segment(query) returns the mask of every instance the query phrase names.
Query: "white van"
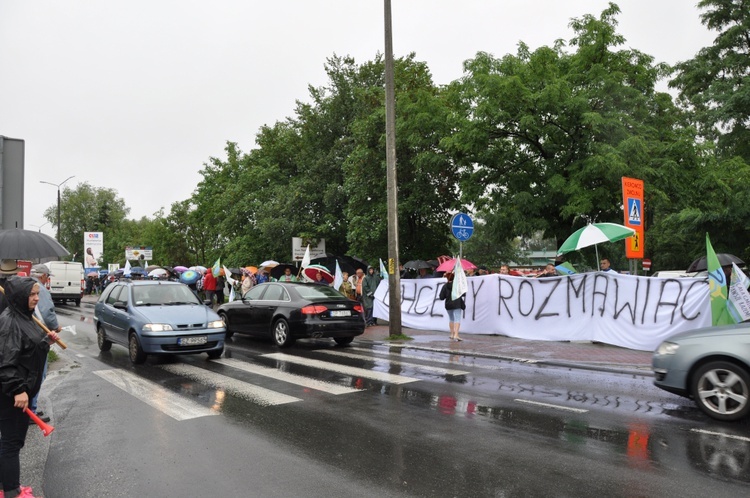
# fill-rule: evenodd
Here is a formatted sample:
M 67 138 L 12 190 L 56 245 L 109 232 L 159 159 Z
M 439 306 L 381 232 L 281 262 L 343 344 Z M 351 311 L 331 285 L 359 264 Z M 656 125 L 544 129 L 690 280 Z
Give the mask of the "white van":
M 50 269 L 49 288 L 52 299 L 64 303 L 67 301 L 74 301 L 77 307 L 79 306 L 85 289 L 85 281 L 83 264 L 79 262 L 53 261 L 44 264 Z

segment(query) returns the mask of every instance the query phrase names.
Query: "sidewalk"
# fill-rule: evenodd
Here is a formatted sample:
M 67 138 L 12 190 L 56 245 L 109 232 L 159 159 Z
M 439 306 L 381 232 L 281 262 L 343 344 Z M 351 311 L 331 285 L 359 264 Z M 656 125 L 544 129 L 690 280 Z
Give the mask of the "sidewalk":
M 589 341 L 537 341 L 513 338 L 499 335 L 459 334 L 464 341 L 458 342 L 449 341 L 449 332 L 411 329 L 403 329 L 403 333 L 414 339 L 406 341 L 385 341 L 389 334 L 388 325 L 379 325 L 367 328 L 364 334 L 357 337 L 357 340 L 384 343 L 402 344 L 408 348 L 465 355 L 526 363 L 533 363 L 553 366 L 639 375 L 652 376 L 651 365 L 652 352 L 638 351 L 600 343 L 593 343 Z
M 537 341 L 513 338 L 498 335 L 460 334 L 463 342 L 451 342 L 447 331 L 404 329 L 404 334 L 414 339 L 407 341 L 392 341 L 409 348 L 519 362 L 638 375 L 652 376 L 651 365 L 652 352 L 638 351 L 600 343 L 592 343 L 588 341 L 573 341 L 569 342 L 551 341 Z M 366 329 L 364 334 L 355 340 L 385 343 L 389 334 L 388 325 L 378 325 Z M 98 300 L 98 295 L 85 295 L 82 301 L 92 306 Z

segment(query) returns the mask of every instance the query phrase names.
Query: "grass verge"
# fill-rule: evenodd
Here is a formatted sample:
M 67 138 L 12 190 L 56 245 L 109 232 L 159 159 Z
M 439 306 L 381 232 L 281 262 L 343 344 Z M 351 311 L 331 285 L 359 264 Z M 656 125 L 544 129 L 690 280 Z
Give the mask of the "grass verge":
M 385 338 L 386 341 L 406 341 L 413 340 L 413 338 L 409 336 L 402 334 L 398 334 L 396 335 L 390 335 Z

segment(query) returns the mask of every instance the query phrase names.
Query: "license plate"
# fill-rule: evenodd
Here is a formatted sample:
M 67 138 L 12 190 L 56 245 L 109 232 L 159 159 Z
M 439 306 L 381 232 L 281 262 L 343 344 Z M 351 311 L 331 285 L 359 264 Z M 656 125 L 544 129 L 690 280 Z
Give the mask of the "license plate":
M 351 316 L 351 314 L 349 310 L 335 310 L 330 312 L 331 317 L 340 317 Z
M 184 337 L 178 338 L 178 345 L 180 346 L 197 345 L 201 345 L 207 343 L 207 336 L 197 336 L 195 337 Z

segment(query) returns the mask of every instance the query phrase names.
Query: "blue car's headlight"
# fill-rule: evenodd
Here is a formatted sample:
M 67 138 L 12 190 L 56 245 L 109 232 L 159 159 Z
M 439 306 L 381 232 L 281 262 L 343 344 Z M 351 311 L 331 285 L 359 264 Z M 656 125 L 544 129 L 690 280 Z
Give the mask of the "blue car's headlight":
M 207 328 L 223 328 L 224 326 L 224 324 L 222 320 L 216 320 L 214 321 L 208 322 Z
M 172 331 L 173 329 L 170 324 L 166 324 L 151 323 L 143 326 L 143 332 L 153 332 Z
M 660 344 L 656 351 L 657 354 L 662 355 L 672 355 L 676 353 L 679 348 L 679 344 L 674 343 L 666 341 Z

